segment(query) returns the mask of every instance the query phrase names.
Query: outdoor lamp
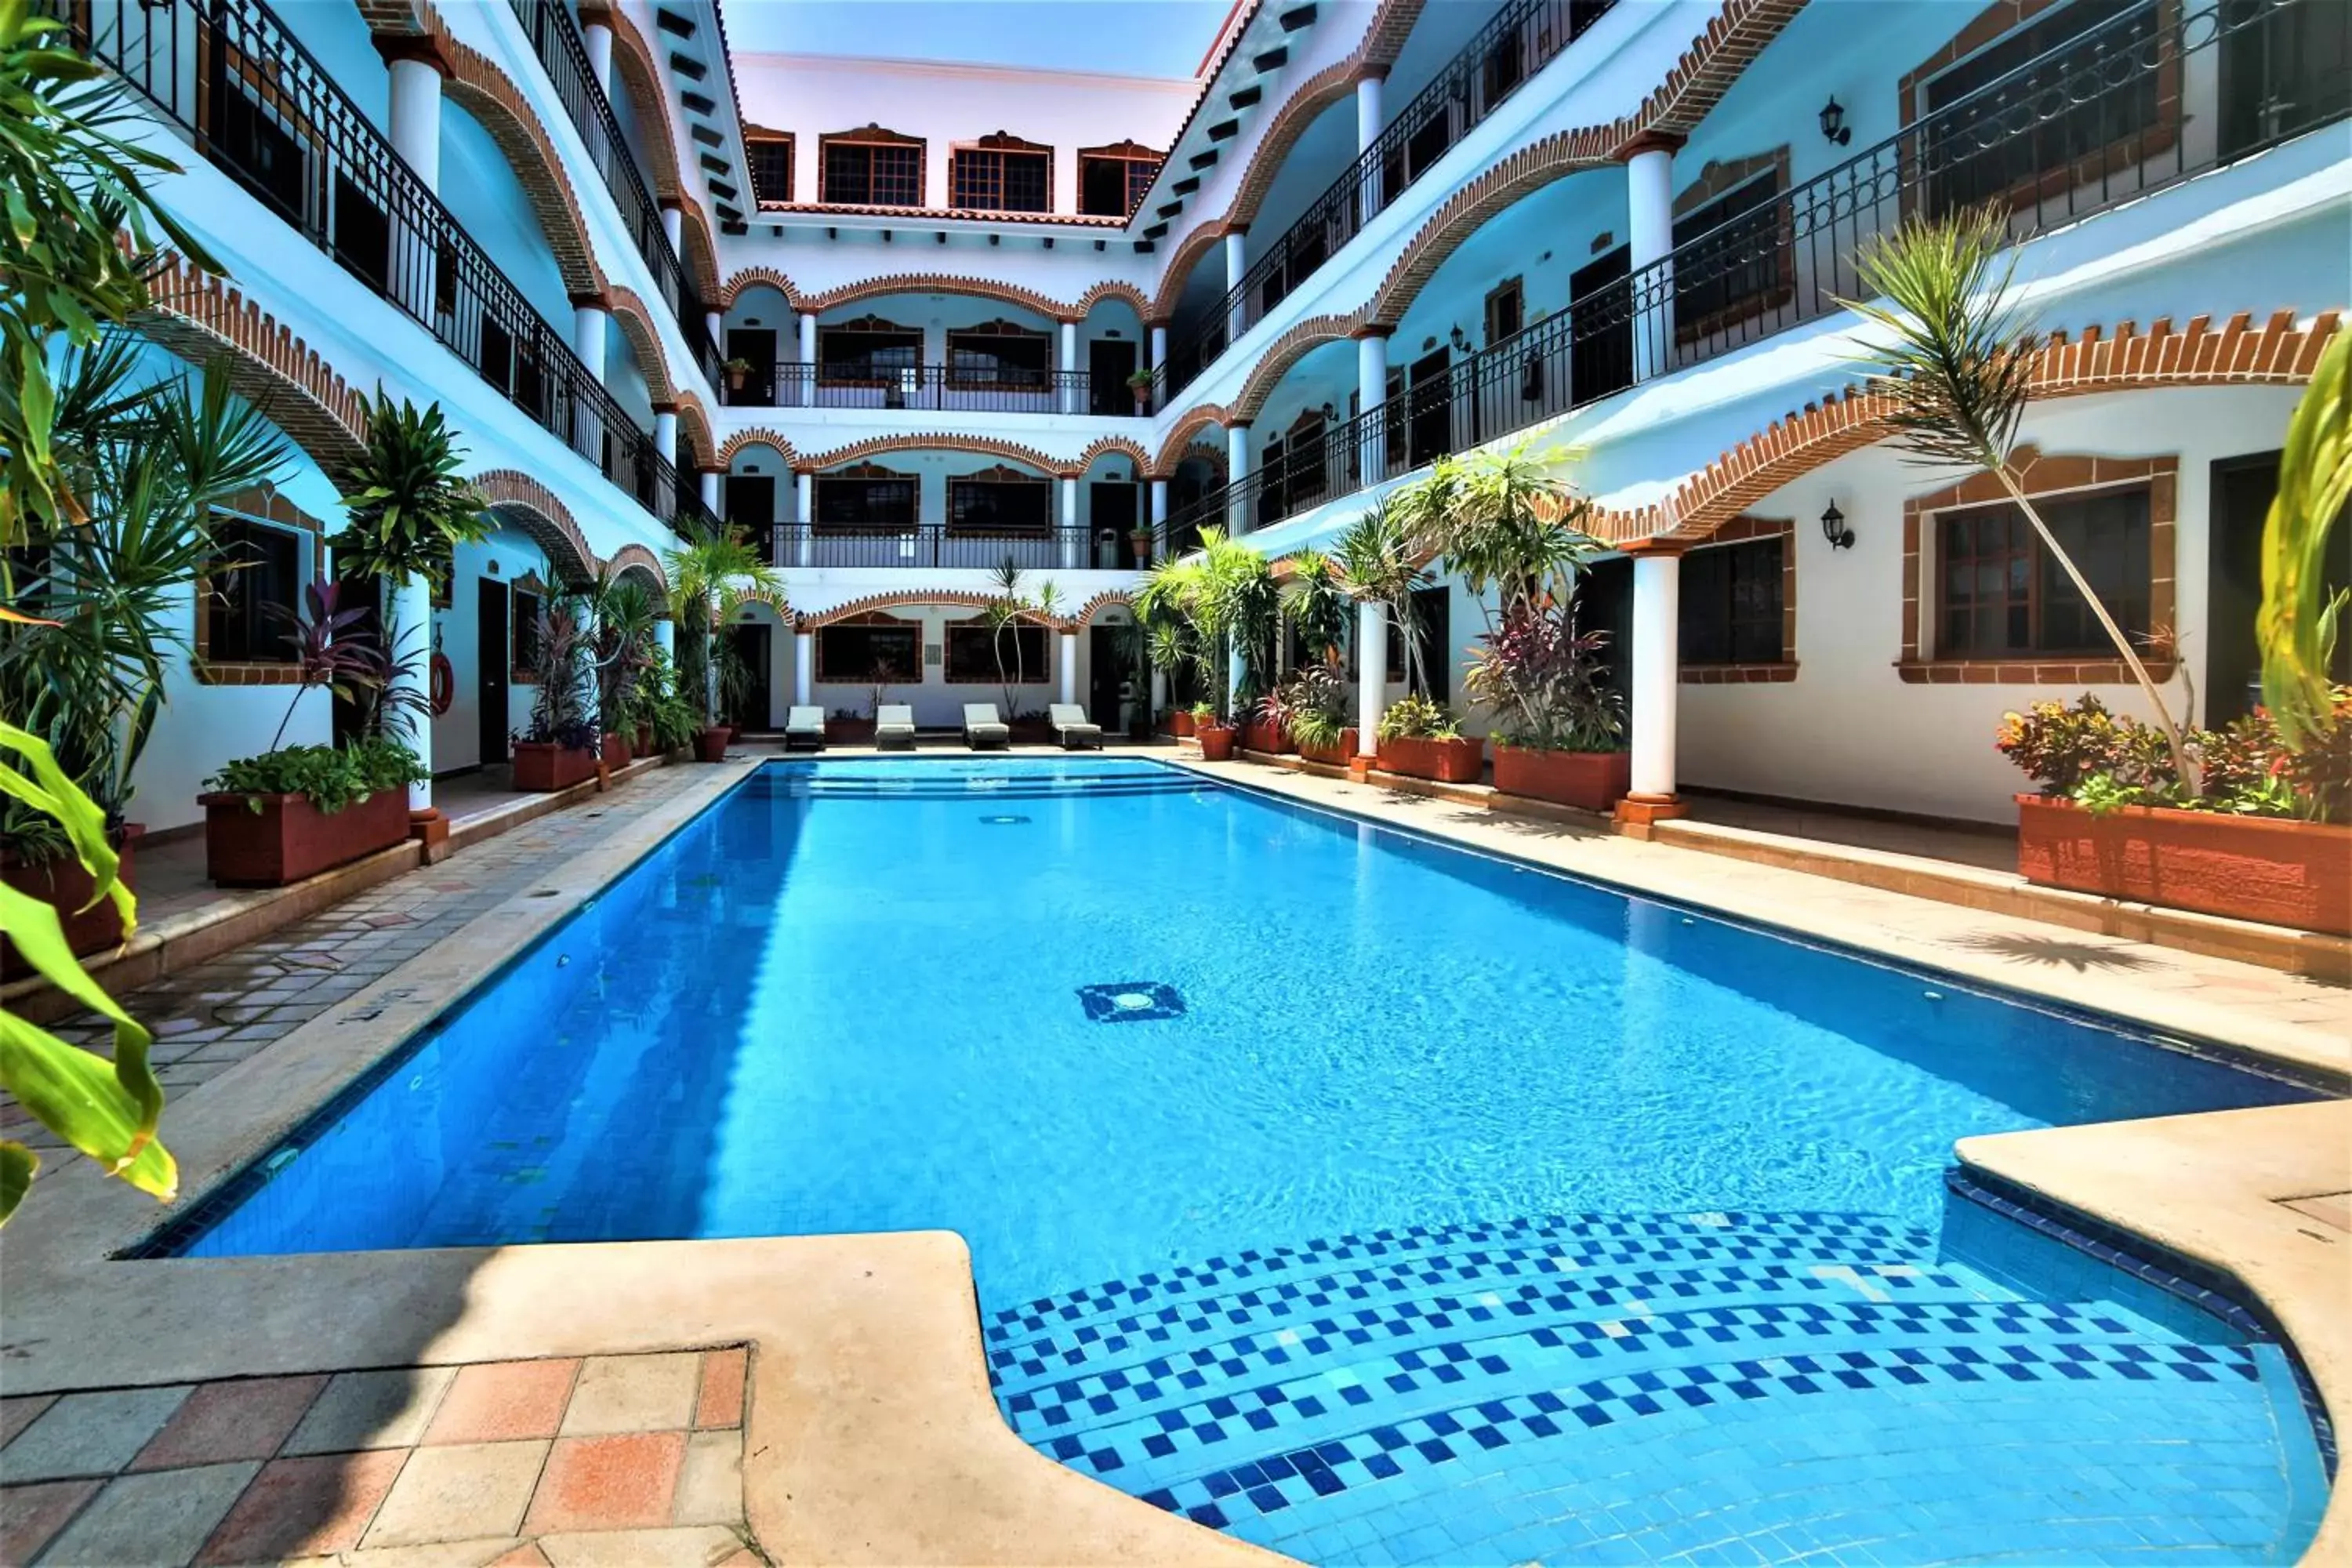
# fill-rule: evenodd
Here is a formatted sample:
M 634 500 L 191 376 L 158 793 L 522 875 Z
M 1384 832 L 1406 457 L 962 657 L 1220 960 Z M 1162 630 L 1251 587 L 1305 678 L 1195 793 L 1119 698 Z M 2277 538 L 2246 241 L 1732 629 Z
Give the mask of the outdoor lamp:
M 1849 144 L 1853 134 L 1851 129 L 1843 126 L 1844 110 L 1832 96 L 1820 111 L 1820 123 L 1825 138 L 1833 143 L 1842 146 Z
M 1852 530 L 1844 527 L 1845 519 L 1832 500 L 1820 519 L 1824 535 L 1833 549 L 1852 548 L 1855 542 L 1855 535 Z

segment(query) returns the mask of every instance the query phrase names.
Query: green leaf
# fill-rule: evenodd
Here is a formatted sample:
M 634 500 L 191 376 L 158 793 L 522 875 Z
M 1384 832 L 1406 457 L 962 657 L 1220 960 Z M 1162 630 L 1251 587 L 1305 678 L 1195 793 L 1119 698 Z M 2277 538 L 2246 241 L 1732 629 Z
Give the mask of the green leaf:
M 24 1144 L 11 1141 L 0 1141 L 0 1225 L 4 1225 L 25 1197 L 39 1164 L 38 1157 Z

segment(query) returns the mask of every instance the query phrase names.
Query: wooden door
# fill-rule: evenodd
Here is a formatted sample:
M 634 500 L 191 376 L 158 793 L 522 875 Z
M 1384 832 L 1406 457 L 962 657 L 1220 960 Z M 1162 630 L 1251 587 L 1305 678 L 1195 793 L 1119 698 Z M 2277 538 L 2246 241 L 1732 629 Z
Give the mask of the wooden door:
M 485 578 L 477 581 L 477 697 L 480 764 L 487 767 L 507 762 L 509 718 L 508 714 L 509 666 L 511 658 L 509 587 L 506 582 Z

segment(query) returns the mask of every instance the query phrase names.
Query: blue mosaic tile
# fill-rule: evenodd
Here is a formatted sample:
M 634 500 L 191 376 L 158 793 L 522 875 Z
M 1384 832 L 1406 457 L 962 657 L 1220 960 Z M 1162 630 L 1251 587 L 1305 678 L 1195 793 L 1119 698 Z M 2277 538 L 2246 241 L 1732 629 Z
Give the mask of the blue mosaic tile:
M 1181 995 L 1173 987 L 1155 982 L 1135 981 L 1087 985 L 1077 989 L 1077 994 L 1087 1019 L 1101 1023 L 1125 1023 L 1169 1019 L 1182 1016 L 1186 1009 Z

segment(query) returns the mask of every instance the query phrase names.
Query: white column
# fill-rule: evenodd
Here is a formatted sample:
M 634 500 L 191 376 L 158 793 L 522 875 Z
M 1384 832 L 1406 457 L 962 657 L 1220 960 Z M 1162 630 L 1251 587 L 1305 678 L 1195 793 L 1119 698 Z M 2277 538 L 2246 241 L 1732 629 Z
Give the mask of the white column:
M 1378 139 L 1383 127 L 1382 92 L 1385 71 L 1369 70 L 1355 80 L 1358 156 L 1369 152 Z M 1359 180 L 1360 223 L 1369 221 L 1381 208 L 1381 170 L 1376 162 L 1364 168 Z
M 1223 237 L 1223 252 L 1225 268 L 1226 293 L 1231 300 L 1228 310 L 1226 342 L 1229 346 L 1243 335 L 1246 321 L 1245 301 L 1235 293 L 1243 282 L 1246 271 L 1245 230 L 1236 228 L 1228 230 Z
M 814 366 L 817 356 L 817 321 L 815 313 L 812 311 L 799 314 L 796 318 L 797 355 L 801 363 Z
M 1359 410 L 1368 414 L 1381 405 L 1386 399 L 1388 340 L 1385 331 L 1367 331 L 1358 337 Z M 1385 478 L 1385 418 L 1368 421 L 1361 432 L 1358 454 L 1360 485 L 1370 485 Z
M 1357 726 L 1359 731 L 1358 754 L 1369 758 L 1377 752 L 1377 729 L 1385 707 L 1387 628 L 1385 605 L 1372 600 L 1359 604 L 1356 636 L 1359 679 Z
M 592 382 L 602 386 L 605 380 L 608 312 L 597 296 L 594 302 L 582 303 L 576 300 L 572 346 Z M 583 401 L 574 411 L 575 445 L 600 468 L 604 467 L 603 425 L 595 407 Z
M 676 202 L 664 202 L 659 206 L 660 219 L 664 233 L 673 253 L 683 258 L 683 206 Z
M 1166 363 L 1168 345 L 1168 327 L 1163 323 L 1151 325 L 1149 331 L 1149 351 L 1150 363 L 1148 368 L 1156 373 L 1160 371 Z
M 1064 570 L 1078 570 L 1082 560 L 1082 544 L 1078 519 L 1078 479 L 1074 476 L 1064 476 L 1058 481 L 1060 560 Z
M 714 347 L 723 355 L 725 351 L 725 331 L 723 312 L 716 310 L 708 310 L 706 313 L 706 330 Z
M 1646 552 L 1633 556 L 1633 623 L 1631 640 L 1631 789 L 1633 799 L 1651 804 L 1673 802 L 1675 793 L 1679 555 L 1662 552 Z
M 1058 635 L 1058 700 L 1066 705 L 1076 701 L 1076 686 L 1077 637 L 1076 631 L 1064 631 Z
M 611 26 L 604 22 L 583 22 L 582 31 L 591 68 L 599 85 L 610 98 L 611 94 L 613 37 Z
M 675 658 L 675 620 L 667 614 L 655 620 L 654 634 L 656 646 L 667 658 Z
M 1233 635 L 1229 633 L 1227 650 L 1227 689 L 1224 695 L 1223 716 L 1228 721 L 1239 723 L 1243 718 L 1240 697 L 1244 679 L 1244 660 L 1242 647 Z
M 814 705 L 813 689 L 814 679 L 814 631 L 798 631 L 794 638 L 794 705 L 806 707 Z
M 390 61 L 390 135 L 395 150 L 427 189 L 437 192 L 440 165 L 440 126 L 444 76 L 437 62 L 423 58 L 395 58 Z M 392 271 L 396 285 L 411 315 L 428 322 L 434 319 L 437 293 L 436 272 L 442 263 L 436 246 L 395 217 L 394 224 Z
M 403 578 L 392 588 L 392 629 L 386 644 L 396 665 L 392 679 L 394 689 L 415 692 L 421 699 L 429 699 L 432 645 L 430 585 L 421 575 Z M 429 703 L 422 706 L 396 705 L 392 710 L 428 776 L 433 768 L 433 731 Z M 408 805 L 412 816 L 434 810 L 433 785 L 428 781 L 408 786 Z
M 1058 368 L 1062 373 L 1058 406 L 1062 414 L 1070 415 L 1079 412 L 1076 386 L 1071 374 L 1077 369 L 1077 338 L 1078 323 L 1075 321 L 1064 321 L 1059 323 L 1059 345 Z
M 676 466 L 678 418 L 677 408 L 656 405 L 654 416 L 653 438 L 656 451 L 667 461 Z
M 1165 479 L 1152 479 L 1149 485 L 1150 519 L 1153 541 L 1153 559 L 1165 559 L 1168 549 L 1167 517 L 1169 501 L 1168 482 Z
M 1244 422 L 1236 422 L 1227 426 L 1228 445 L 1228 474 L 1231 489 L 1228 497 L 1226 523 L 1229 534 L 1237 537 L 1249 531 L 1248 499 L 1240 487 L 1250 472 L 1249 426 Z
M 1630 266 L 1636 279 L 1633 355 L 1636 380 L 1647 380 L 1671 365 L 1674 327 L 1671 266 L 1645 278 L 1643 268 L 1666 259 L 1672 251 L 1673 147 L 1652 142 L 1627 160 Z
M 796 476 L 795 491 L 796 511 L 796 564 L 805 567 L 811 563 L 813 552 L 814 496 L 814 470 L 800 470 Z
M 723 474 L 718 469 L 702 469 L 699 475 L 700 497 L 703 505 L 715 516 L 721 516 Z

